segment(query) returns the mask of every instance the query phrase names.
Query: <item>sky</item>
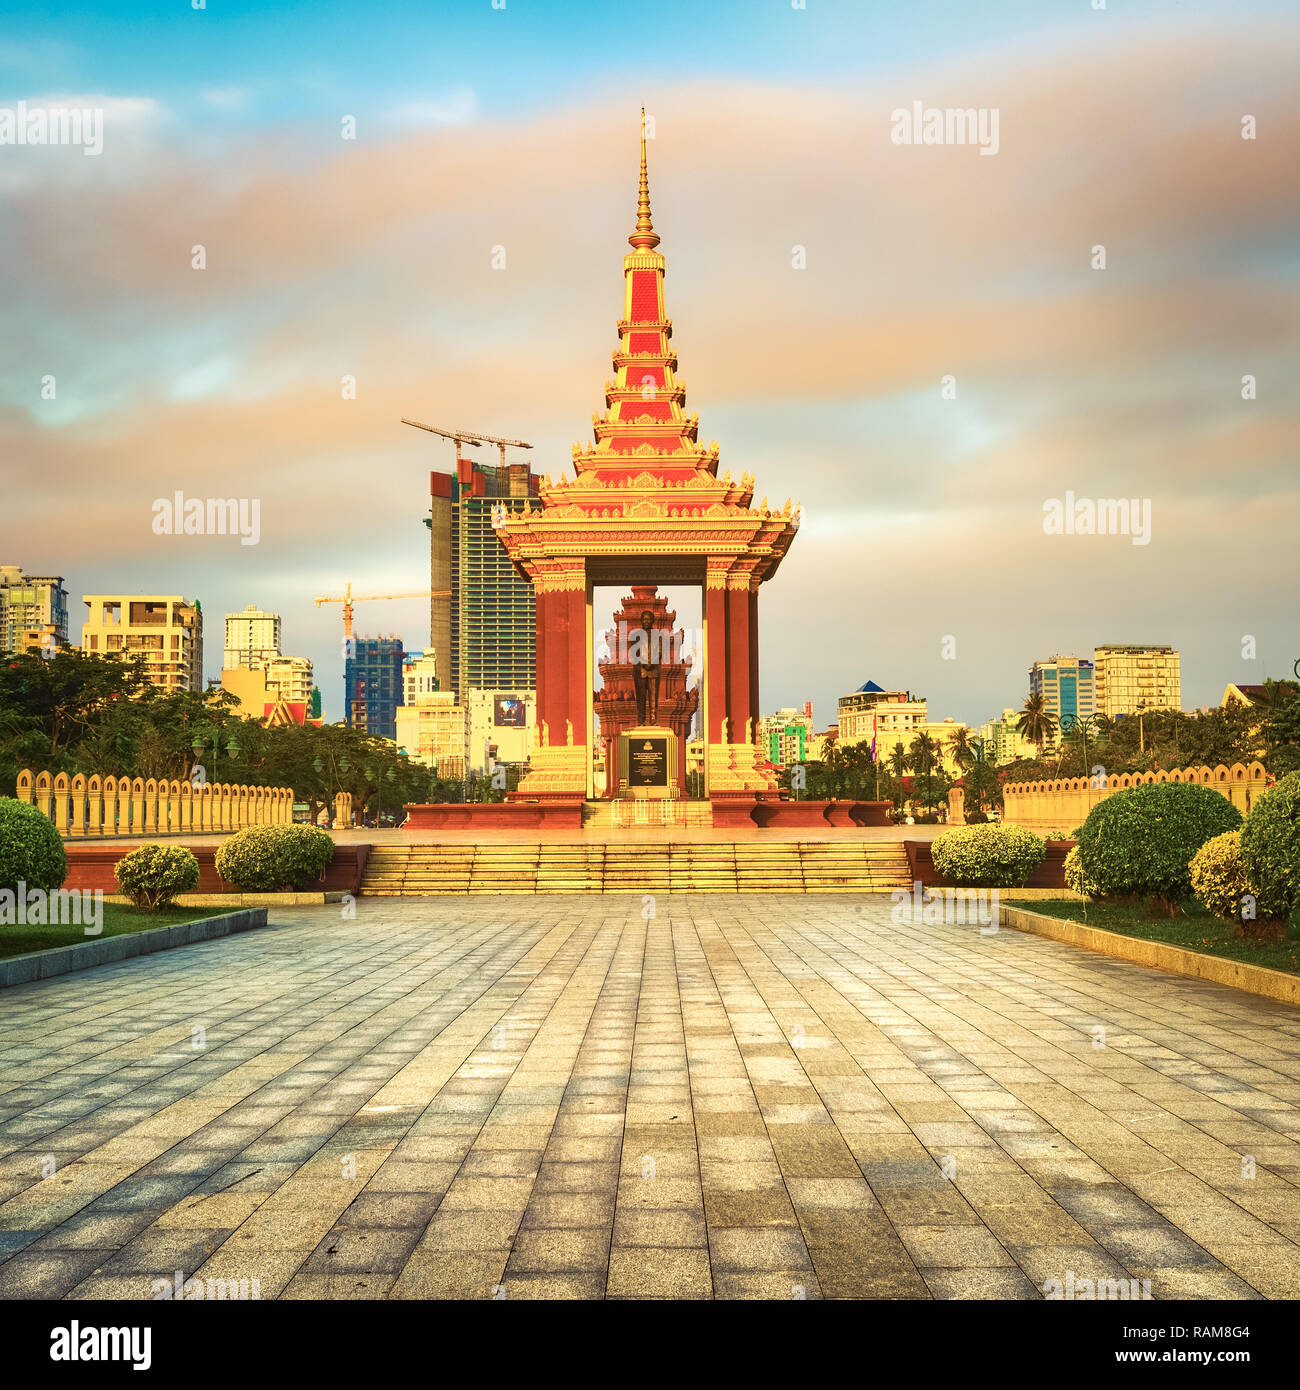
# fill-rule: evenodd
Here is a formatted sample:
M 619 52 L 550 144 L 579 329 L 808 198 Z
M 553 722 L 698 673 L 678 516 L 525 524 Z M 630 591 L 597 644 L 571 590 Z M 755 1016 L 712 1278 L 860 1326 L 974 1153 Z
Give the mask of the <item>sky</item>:
M 761 598 L 762 710 L 813 702 L 819 728 L 833 721 L 836 698 L 868 680 L 928 697 L 932 716 L 976 723 L 1023 701 L 1031 662 L 1112 642 L 1168 642 L 1182 651 L 1184 708 L 1219 702 L 1225 684 L 1288 674 L 1300 651 L 1297 377 L 1300 373 L 1299 22 L 1285 3 L 841 3 L 780 0 L 636 6 L 515 0 L 408 4 L 14 5 L 0 0 L 0 108 L 72 106 L 103 110 L 103 148 L 0 144 L 0 562 L 66 577 L 76 641 L 86 593 L 180 593 L 203 602 L 208 676 L 219 673 L 222 614 L 254 604 L 282 613 L 284 650 L 314 660 L 328 718 L 342 717 L 341 615 L 314 595 L 418 590 L 428 582 L 427 473 L 452 467 L 451 445 L 400 424 L 403 416 L 534 441 L 533 467 L 558 476 L 602 404 L 635 205 L 639 107 L 652 117 L 651 192 L 687 404 L 733 474 L 754 473 L 757 500 L 802 502 L 801 533 Z M 260 540 L 153 534 L 154 502 L 183 496 L 258 499 Z M 996 154 L 968 144 L 898 143 L 895 113 L 916 103 L 996 117 Z M 1049 534 L 1044 509 L 1068 498 L 1133 500 L 1150 536 Z M 427 601 L 359 606 L 357 629 L 427 643 Z M 673 594 L 683 621 L 698 622 L 698 600 Z

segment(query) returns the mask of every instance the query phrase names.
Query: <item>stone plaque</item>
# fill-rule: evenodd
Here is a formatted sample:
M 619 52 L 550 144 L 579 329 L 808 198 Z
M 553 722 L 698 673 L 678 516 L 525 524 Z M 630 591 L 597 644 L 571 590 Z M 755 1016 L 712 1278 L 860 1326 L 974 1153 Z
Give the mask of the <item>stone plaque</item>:
M 628 785 L 630 789 L 643 788 L 667 788 L 669 778 L 669 765 L 668 738 L 661 736 L 639 736 L 629 739 L 628 752 Z
M 643 799 L 669 798 L 677 794 L 679 779 L 678 737 L 671 730 L 658 726 L 644 726 L 621 732 L 618 738 L 618 795 Z

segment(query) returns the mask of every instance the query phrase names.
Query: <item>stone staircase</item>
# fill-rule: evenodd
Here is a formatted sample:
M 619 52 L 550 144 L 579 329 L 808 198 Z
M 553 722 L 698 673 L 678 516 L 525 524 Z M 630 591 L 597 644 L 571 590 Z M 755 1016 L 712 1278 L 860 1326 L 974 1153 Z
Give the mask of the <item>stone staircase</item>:
M 583 829 L 696 828 L 711 828 L 713 824 L 712 809 L 709 801 L 672 798 L 657 800 L 613 799 L 587 801 L 583 808 Z
M 905 847 L 898 841 L 834 840 L 824 841 L 527 844 L 463 843 L 380 845 L 371 849 L 361 886 L 362 894 L 378 896 L 419 896 L 469 894 L 659 893 L 834 892 L 882 893 L 912 887 Z

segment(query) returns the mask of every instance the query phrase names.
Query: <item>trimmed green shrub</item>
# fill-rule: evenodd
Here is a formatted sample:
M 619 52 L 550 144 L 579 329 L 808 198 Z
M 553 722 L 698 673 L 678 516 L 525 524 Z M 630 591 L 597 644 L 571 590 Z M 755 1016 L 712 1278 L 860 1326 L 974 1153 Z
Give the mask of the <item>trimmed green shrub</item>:
M 1081 830 L 1079 845 L 1080 870 L 1097 884 L 1100 895 L 1107 897 L 1154 896 L 1172 913 L 1179 902 L 1192 894 L 1189 864 L 1199 849 L 1210 839 L 1241 826 L 1241 814 L 1228 799 L 1210 787 L 1192 783 L 1150 783 L 1113 793 L 1093 807 Z
M 16 890 L 20 882 L 29 889 L 52 890 L 61 887 L 67 873 L 67 857 L 61 836 L 51 820 L 34 806 L 13 798 L 0 798 L 0 889 Z
M 1042 861 L 1046 852 L 1045 841 L 1026 828 L 1012 824 L 992 823 L 956 827 L 943 832 L 932 841 L 931 854 L 935 867 L 944 878 L 954 885 L 974 887 L 1021 887 Z
M 1189 863 L 1191 885 L 1196 897 L 1208 910 L 1228 920 L 1238 920 L 1241 916 L 1243 896 L 1255 896 L 1246 876 L 1241 857 L 1242 831 L 1233 830 L 1208 840 L 1197 852 Z
M 244 891 L 282 891 L 301 887 L 320 875 L 333 858 L 334 842 L 327 832 L 311 826 L 294 824 L 282 826 L 253 826 L 239 831 L 226 840 L 217 851 L 216 868 L 221 877 Z
M 1091 898 L 1097 897 L 1100 891 L 1098 886 L 1084 871 L 1081 864 L 1079 847 L 1076 843 L 1066 854 L 1063 865 L 1063 872 L 1067 887 L 1084 897 Z
M 182 846 L 153 844 L 146 844 L 124 856 L 115 866 L 114 875 L 123 892 L 129 897 L 137 909 L 151 911 L 170 905 L 179 894 L 192 891 L 198 886 L 200 873 L 198 862 L 191 850 Z
M 1246 877 L 1256 888 L 1258 917 L 1285 922 L 1300 903 L 1300 771 L 1286 776 L 1257 800 L 1245 822 L 1241 837 L 1241 860 Z

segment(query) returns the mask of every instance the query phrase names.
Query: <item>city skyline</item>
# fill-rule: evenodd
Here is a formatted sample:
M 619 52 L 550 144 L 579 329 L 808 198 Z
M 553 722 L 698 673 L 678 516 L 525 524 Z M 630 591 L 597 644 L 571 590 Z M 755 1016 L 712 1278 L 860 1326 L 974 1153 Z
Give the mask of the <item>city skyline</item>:
M 1184 654 L 1184 708 L 1217 703 L 1224 683 L 1290 674 L 1295 552 L 1259 543 L 1300 521 L 1294 452 L 1295 254 L 1285 235 L 1297 212 L 1285 95 L 1300 31 L 1264 6 L 1249 26 L 1216 26 L 1209 6 L 1148 5 L 1138 14 L 1031 15 L 1027 6 L 933 28 L 934 6 L 902 15 L 829 6 L 741 25 L 735 6 L 710 14 L 687 61 L 665 35 L 638 50 L 635 96 L 608 72 L 572 91 L 523 56 L 572 42 L 572 20 L 599 14 L 614 48 L 631 21 L 573 5 L 553 22 L 517 10 L 454 19 L 438 39 L 476 83 L 470 94 L 410 76 L 433 28 L 411 16 L 407 57 L 382 81 L 377 67 L 391 15 L 362 44 L 345 87 L 326 80 L 344 11 L 325 6 L 294 81 L 276 90 L 227 82 L 236 47 L 260 38 L 277 73 L 300 36 L 246 10 L 212 23 L 202 43 L 159 6 L 152 58 L 135 60 L 111 15 L 81 17 L 82 47 L 24 17 L 0 55 L 0 103 L 72 91 L 104 99 L 104 151 L 6 149 L 5 290 L 17 328 L 3 352 L 2 447 L 23 466 L 4 562 L 67 578 L 75 631 L 82 592 L 184 593 L 218 614 L 255 602 L 284 614 L 334 713 L 343 670 L 336 615 L 311 608 L 314 593 L 418 589 L 427 574 L 427 473 L 453 467 L 451 449 L 401 427 L 402 415 L 468 424 L 534 440 L 533 468 L 558 475 L 600 396 L 628 217 L 636 100 L 652 114 L 651 173 L 683 380 L 730 466 L 803 503 L 803 539 L 764 598 L 764 711 L 813 702 L 822 713 L 867 678 L 925 693 L 933 711 L 977 725 L 1013 699 L 1032 660 L 1109 641 L 1166 642 Z M 893 143 L 890 114 L 920 101 L 1000 110 L 998 154 Z M 151 508 L 179 488 L 188 496 L 252 497 L 260 503 L 260 537 L 157 535 Z M 1069 497 L 1146 502 L 1148 536 L 1051 533 L 1043 509 Z M 427 645 L 427 605 L 411 599 L 358 628 Z M 1239 138 L 1243 113 L 1260 123 L 1256 141 Z

